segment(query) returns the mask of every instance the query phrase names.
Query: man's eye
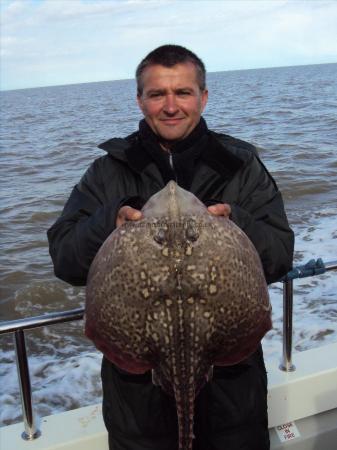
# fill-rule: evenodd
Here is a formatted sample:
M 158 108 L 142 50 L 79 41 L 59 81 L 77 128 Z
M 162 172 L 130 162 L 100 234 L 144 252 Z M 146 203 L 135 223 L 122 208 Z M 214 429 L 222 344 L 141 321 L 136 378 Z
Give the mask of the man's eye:
M 151 93 L 149 94 L 149 98 L 158 98 L 162 96 L 162 93 L 157 92 L 155 93 Z
M 184 97 L 191 95 L 190 91 L 179 91 L 178 94 L 179 96 Z

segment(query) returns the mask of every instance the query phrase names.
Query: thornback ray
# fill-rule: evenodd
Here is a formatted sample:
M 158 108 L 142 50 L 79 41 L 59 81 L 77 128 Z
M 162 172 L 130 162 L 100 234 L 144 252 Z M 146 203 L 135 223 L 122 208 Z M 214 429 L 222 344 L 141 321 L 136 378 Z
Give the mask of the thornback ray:
M 143 216 L 141 220 L 127 222 L 111 233 L 98 252 L 90 268 L 86 290 L 85 333 L 111 362 L 127 372 L 139 374 L 152 370 L 154 383 L 161 386 L 167 394 L 174 396 L 176 401 L 179 436 L 179 450 L 192 450 L 193 432 L 194 401 L 203 385 L 211 380 L 213 364 L 223 366 L 236 364 L 245 359 L 256 350 L 262 338 L 271 327 L 271 309 L 267 287 L 260 259 L 256 249 L 244 232 L 228 218 L 211 216 L 204 205 L 191 193 L 179 187 L 173 180 L 166 187 L 151 197 L 142 209 Z

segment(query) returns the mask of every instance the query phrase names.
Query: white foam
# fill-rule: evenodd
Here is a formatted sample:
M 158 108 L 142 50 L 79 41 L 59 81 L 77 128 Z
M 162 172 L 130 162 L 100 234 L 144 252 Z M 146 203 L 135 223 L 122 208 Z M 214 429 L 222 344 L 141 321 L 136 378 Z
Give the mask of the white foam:
M 102 355 L 98 352 L 89 352 L 67 358 L 53 357 L 44 355 L 38 356 L 30 356 L 29 361 L 30 373 L 33 393 L 34 409 L 38 417 L 76 408 L 98 402 L 101 396 L 100 368 Z M 1 374 L 2 386 L 5 386 L 0 395 L 1 410 L 0 415 L 0 422 L 4 424 L 22 421 L 16 364 L 12 363 L 2 363 Z M 14 351 L 2 355 L 7 360 L 14 360 Z

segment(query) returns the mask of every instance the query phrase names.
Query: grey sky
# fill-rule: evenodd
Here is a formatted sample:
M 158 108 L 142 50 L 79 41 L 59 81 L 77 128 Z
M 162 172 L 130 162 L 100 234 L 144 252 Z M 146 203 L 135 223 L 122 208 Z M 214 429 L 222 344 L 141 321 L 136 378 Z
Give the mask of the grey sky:
M 205 61 L 208 71 L 337 62 L 337 1 L 318 0 L 129 0 L 1 0 L 1 89 L 9 89 L 129 78 L 133 77 L 135 68 L 140 59 L 153 48 L 164 43 L 174 43 L 186 46 L 197 53 Z

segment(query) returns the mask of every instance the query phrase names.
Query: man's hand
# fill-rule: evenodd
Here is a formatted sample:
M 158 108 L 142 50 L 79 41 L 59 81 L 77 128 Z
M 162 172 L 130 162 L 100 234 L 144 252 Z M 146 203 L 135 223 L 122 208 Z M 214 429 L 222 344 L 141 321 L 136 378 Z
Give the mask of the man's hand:
M 229 218 L 229 217 L 231 213 L 231 207 L 229 204 L 223 203 L 224 204 L 220 203 L 218 204 L 212 205 L 207 208 L 210 214 L 211 214 L 215 216 L 223 216 L 227 218 Z
M 117 216 L 116 223 L 116 227 L 118 227 L 124 224 L 125 222 L 130 221 L 136 221 L 142 219 L 142 212 L 129 206 L 126 205 L 119 209 Z

